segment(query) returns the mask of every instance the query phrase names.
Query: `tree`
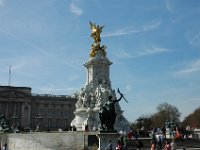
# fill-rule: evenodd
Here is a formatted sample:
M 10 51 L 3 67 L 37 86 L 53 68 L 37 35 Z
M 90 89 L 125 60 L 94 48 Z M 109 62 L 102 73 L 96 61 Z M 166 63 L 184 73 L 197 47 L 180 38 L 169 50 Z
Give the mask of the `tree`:
M 136 120 L 135 122 L 131 124 L 131 129 L 136 130 L 140 129 L 138 130 L 140 130 L 143 126 L 145 130 L 149 130 L 151 128 L 152 124 L 151 116 L 147 115 L 143 115 L 137 119 Z
M 180 117 L 181 113 L 179 112 L 178 108 L 167 103 L 163 103 L 159 105 L 158 105 L 157 109 L 157 113 L 153 114 L 151 119 L 153 123 L 154 126 L 157 127 L 162 127 L 165 123 L 167 121 L 172 121 L 177 124 L 178 123 L 180 122 Z
M 185 118 L 182 123 L 182 125 L 186 127 L 188 125 L 192 127 L 197 126 L 195 127 L 200 127 L 200 107 L 195 110 L 194 111 L 194 112 L 190 114 L 186 117 Z

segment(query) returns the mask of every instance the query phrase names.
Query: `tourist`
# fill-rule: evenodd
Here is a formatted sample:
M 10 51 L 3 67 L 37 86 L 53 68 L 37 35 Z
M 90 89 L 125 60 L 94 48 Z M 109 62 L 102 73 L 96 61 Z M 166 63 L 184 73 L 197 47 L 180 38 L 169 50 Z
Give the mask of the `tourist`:
M 117 144 L 116 150 L 122 150 L 122 147 L 120 139 L 119 141 L 118 139 Z
M 159 129 L 158 128 L 158 133 L 156 135 L 156 140 L 160 150 L 161 148 L 162 150 L 163 137 L 163 136 Z
M 112 143 L 110 139 L 109 142 L 105 150 L 112 150 Z
M 143 142 L 140 140 L 136 140 L 136 149 L 138 150 L 144 146 Z
M 165 140 L 166 138 L 166 127 L 163 125 L 162 129 L 161 129 L 163 133 Z
M 128 150 L 127 141 L 127 137 L 125 135 L 122 139 L 123 143 L 123 150 Z
M 135 134 L 135 140 L 138 140 L 139 135 L 139 131 L 138 128 Z
M 180 130 L 177 126 L 175 132 L 176 137 L 175 135 L 176 139 L 181 139 L 182 137 L 182 133 L 181 135 Z
M 88 126 L 89 125 L 85 125 L 85 130 L 87 133 L 89 129 Z
M 166 143 L 164 149 L 165 150 L 171 150 L 171 146 L 169 141 L 166 141 Z
M 156 148 L 156 143 L 153 139 L 151 142 L 151 149 L 149 150 L 155 150 Z
M 133 131 L 131 130 L 127 135 L 129 140 L 131 140 L 133 136 Z
M 3 147 L 3 150 L 8 150 L 7 145 L 7 143 L 5 143 Z
M 77 130 L 75 125 L 72 126 L 72 131 L 76 131 Z
M 176 150 L 177 146 L 174 139 L 173 139 L 170 145 L 171 145 L 171 150 Z

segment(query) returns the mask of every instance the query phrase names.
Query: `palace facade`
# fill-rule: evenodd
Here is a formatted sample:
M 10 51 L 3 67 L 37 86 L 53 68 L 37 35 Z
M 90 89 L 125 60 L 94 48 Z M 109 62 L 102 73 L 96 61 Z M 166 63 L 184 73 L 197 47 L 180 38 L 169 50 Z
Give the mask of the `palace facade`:
M 57 130 L 60 128 L 64 130 L 69 128 L 70 124 L 74 117 L 75 104 L 77 100 L 77 99 L 67 95 L 62 95 L 40 94 L 33 94 L 30 87 L 22 87 L 4 86 L 0 86 L 0 114 L 4 114 L 6 118 L 10 123 L 10 125 L 14 125 L 26 129 L 36 130 L 37 126 L 39 125 L 41 129 L 46 130 Z

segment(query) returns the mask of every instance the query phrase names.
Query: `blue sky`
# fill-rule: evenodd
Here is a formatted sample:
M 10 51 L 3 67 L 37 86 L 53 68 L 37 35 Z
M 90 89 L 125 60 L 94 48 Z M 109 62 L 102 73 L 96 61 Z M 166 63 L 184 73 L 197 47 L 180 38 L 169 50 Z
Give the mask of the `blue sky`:
M 100 25 L 105 25 L 102 34 L 102 44 L 107 45 L 107 56 L 113 63 L 110 68 L 112 85 L 113 89 L 120 88 L 129 102 L 121 101 L 120 104 L 124 112 L 125 117 L 130 121 L 134 121 L 138 116 L 155 113 L 158 105 L 165 102 L 177 107 L 182 114 L 182 119 L 190 113 L 200 106 L 200 15 L 200 0 L 125 0 L 21 0 L 0 0 L 0 85 L 8 85 L 8 75 L 9 65 L 12 65 L 11 86 L 24 86 L 31 87 L 33 93 L 45 93 L 66 95 L 70 95 L 81 89 L 86 83 L 86 69 L 82 66 L 89 58 L 89 49 L 93 41 L 90 35 L 89 21 L 95 22 Z

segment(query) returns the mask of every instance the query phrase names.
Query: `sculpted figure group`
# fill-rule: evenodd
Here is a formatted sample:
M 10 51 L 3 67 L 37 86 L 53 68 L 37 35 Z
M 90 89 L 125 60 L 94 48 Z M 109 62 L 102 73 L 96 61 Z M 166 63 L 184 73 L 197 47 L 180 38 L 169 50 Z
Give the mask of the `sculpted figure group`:
M 120 101 L 123 97 L 123 95 L 119 90 L 118 88 L 118 93 L 120 94 L 120 98 L 118 99 L 113 99 L 113 97 L 111 96 L 108 97 L 108 101 L 106 102 L 105 103 L 100 109 L 99 116 L 101 124 L 101 128 L 102 130 L 106 130 L 110 131 L 114 130 L 114 124 L 116 119 L 115 104 L 116 103 Z

